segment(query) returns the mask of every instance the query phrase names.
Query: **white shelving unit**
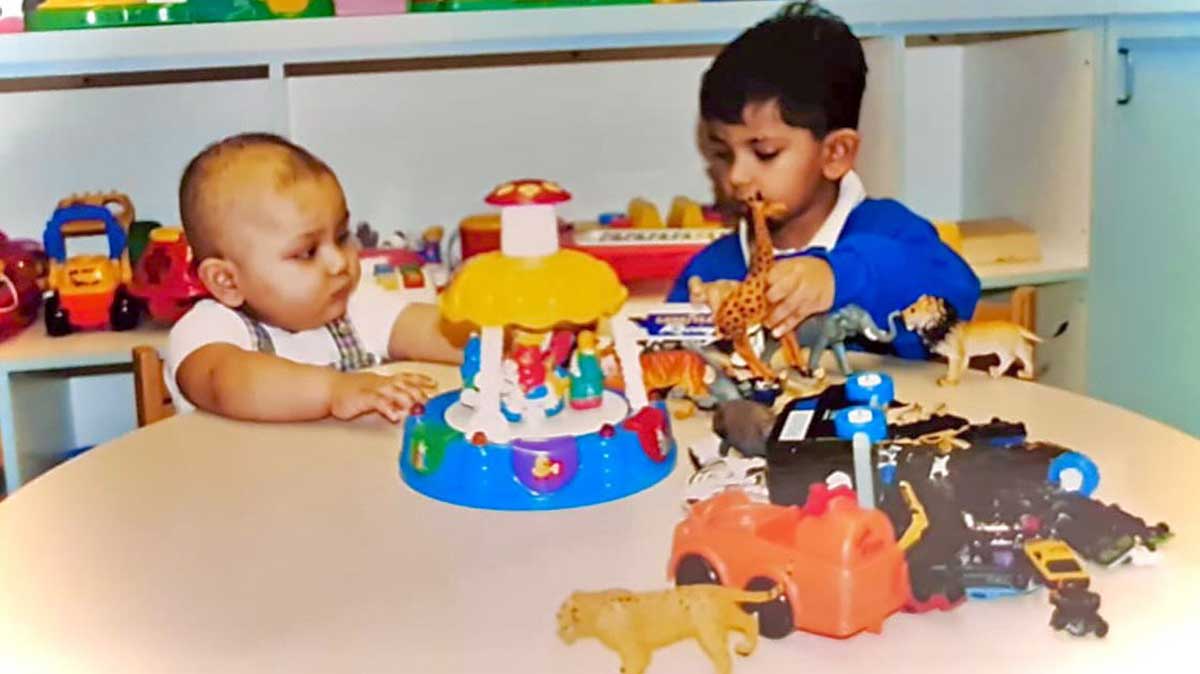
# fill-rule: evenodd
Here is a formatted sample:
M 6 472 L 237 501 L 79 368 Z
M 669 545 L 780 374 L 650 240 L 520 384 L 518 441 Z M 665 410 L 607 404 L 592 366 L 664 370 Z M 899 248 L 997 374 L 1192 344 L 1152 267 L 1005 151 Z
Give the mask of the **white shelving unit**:
M 7 188 L 0 203 L 0 226 L 12 237 L 38 237 L 50 208 L 62 195 L 83 189 L 127 189 L 143 218 L 177 223 L 176 184 L 185 161 L 206 144 L 228 134 L 254 129 L 287 133 L 333 164 L 346 188 L 353 216 L 386 230 L 448 225 L 483 208 L 482 197 L 497 181 L 536 174 L 562 181 L 577 197 L 563 212 L 577 218 L 623 207 L 632 196 L 645 196 L 665 207 L 677 193 L 707 200 L 711 193 L 693 142 L 698 82 L 714 48 L 780 7 L 782 1 L 751 1 L 385 16 L 1 35 L 0 48 L 0 173 Z M 871 70 L 861 124 L 865 139 L 860 169 L 873 195 L 897 197 L 931 218 L 1012 216 L 1033 226 L 1042 238 L 1042 263 L 979 268 L 986 288 L 1000 290 L 1024 283 L 1046 288 L 1039 312 L 1046 326 L 1072 316 L 1071 340 L 1086 339 L 1086 312 L 1077 289 L 1087 281 L 1091 219 L 1096 54 L 1110 16 L 1200 12 L 1200 2 L 1160 0 L 828 0 L 825 5 L 846 17 L 863 39 Z M 15 388 L 0 410 L 8 463 L 29 467 L 10 488 L 33 477 L 44 464 L 23 462 L 27 434 L 14 432 L 13 417 L 20 411 Z M 69 394 L 76 422 L 97 410 L 86 400 L 127 398 L 108 376 L 72 380 Z M 1040 351 L 1055 360 L 1052 380 L 1081 390 L 1081 361 L 1061 355 L 1082 346 L 1077 340 Z M 37 378 L 71 370 L 109 352 L 96 341 L 96 351 L 38 363 Z M 911 37 L 998 33 L 1003 37 L 913 47 Z M 5 371 L 29 372 L 13 342 L 0 345 Z M 66 420 L 77 439 L 98 432 Z
M 785 3 L 778 0 L 740 0 L 727 2 L 684 3 L 490 12 L 430 13 L 246 23 L 235 23 L 22 34 L 0 39 L 0 78 L 210 67 L 509 53 L 566 49 L 588 49 L 722 43 Z M 846 18 L 862 36 L 921 32 L 1032 29 L 1083 25 L 1110 16 L 1165 15 L 1200 11 L 1200 3 L 1193 0 L 1011 0 L 1001 3 L 990 0 L 827 0 L 822 4 Z

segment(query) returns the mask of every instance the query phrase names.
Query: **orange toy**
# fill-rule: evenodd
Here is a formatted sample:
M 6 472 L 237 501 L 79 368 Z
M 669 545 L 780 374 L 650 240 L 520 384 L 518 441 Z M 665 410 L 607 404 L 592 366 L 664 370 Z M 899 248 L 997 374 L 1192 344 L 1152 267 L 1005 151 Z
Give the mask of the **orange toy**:
M 783 638 L 796 629 L 837 638 L 849 637 L 863 630 L 879 633 L 885 620 L 907 603 L 910 592 L 907 564 L 889 520 L 882 511 L 859 508 L 852 491 L 843 487 L 829 492 L 824 485 L 814 485 L 804 508 L 754 502 L 739 489 L 730 489 L 693 506 L 688 518 L 676 526 L 668 574 L 679 584 L 713 583 L 760 592 L 781 584 L 784 594 L 769 603 L 747 606 L 758 614 L 760 634 L 769 638 Z

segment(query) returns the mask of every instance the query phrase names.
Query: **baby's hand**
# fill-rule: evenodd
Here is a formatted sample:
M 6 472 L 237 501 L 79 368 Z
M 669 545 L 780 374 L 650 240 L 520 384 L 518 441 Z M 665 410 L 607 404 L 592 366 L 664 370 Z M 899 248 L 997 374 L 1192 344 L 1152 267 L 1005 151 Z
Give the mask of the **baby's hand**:
M 394 423 L 403 418 L 414 404 L 426 402 L 429 392 L 436 389 L 436 382 L 427 376 L 413 373 L 402 373 L 391 377 L 365 372 L 339 374 L 333 386 L 330 409 L 333 417 L 348 420 L 373 411 L 378 413 Z
M 766 298 L 770 311 L 765 323 L 777 338 L 786 333 L 792 331 L 804 320 L 814 314 L 828 311 L 832 306 L 835 288 L 832 269 L 826 261 L 820 258 L 808 256 L 800 256 L 775 262 L 768 274 Z

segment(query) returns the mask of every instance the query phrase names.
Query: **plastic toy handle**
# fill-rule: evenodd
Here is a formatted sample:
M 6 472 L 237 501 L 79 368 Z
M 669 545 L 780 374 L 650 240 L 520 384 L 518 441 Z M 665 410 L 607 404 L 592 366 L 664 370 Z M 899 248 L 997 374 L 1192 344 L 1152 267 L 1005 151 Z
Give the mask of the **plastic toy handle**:
M 855 432 L 852 439 L 853 457 L 856 490 L 859 506 L 864 509 L 872 509 L 876 507 L 870 454 L 872 443 L 866 432 Z

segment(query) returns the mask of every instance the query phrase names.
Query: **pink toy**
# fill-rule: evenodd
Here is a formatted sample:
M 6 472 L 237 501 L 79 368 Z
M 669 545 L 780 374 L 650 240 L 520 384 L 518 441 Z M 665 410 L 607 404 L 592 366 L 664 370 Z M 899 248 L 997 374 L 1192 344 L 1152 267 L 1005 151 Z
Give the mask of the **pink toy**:
M 0 0 L 0 34 L 7 33 L 24 32 L 24 23 L 21 0 Z
M 408 0 L 336 0 L 335 4 L 336 14 L 340 16 L 359 16 L 403 13 L 407 12 Z

